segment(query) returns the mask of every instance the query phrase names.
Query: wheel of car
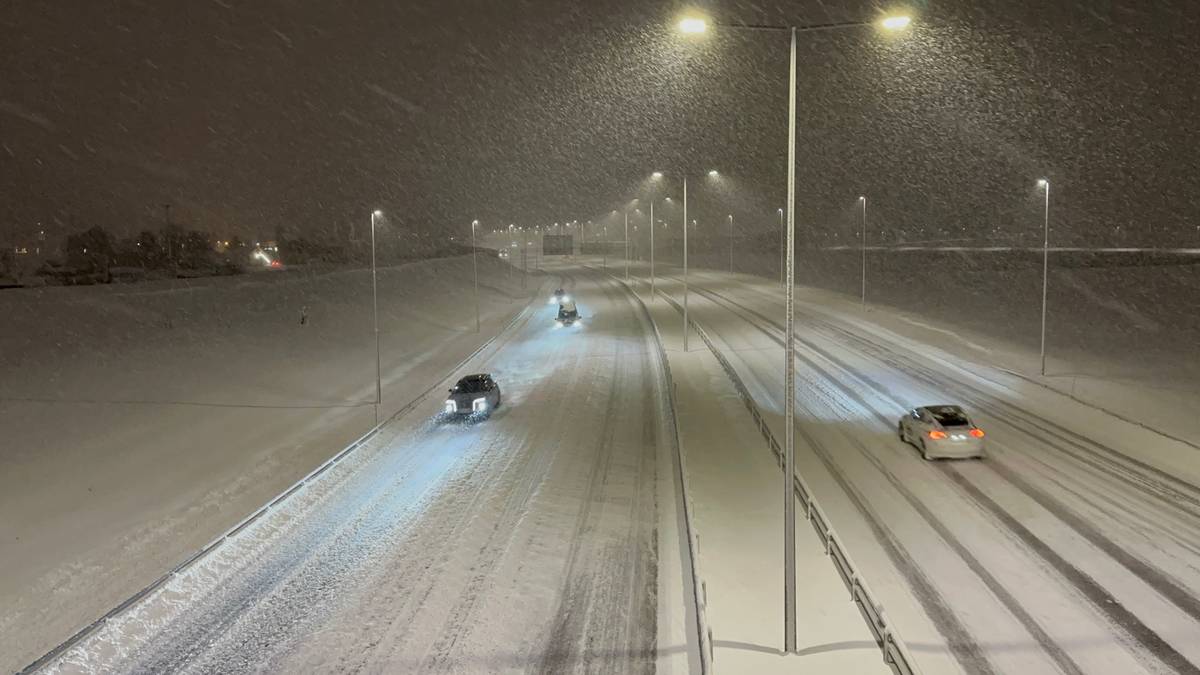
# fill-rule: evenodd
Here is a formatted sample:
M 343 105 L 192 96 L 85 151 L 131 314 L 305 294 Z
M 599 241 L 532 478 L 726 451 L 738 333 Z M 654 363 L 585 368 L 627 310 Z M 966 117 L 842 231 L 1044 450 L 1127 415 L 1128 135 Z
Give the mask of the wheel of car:
M 929 461 L 933 459 L 928 452 L 924 441 L 922 440 L 920 448 L 924 460 Z
M 897 432 L 899 437 L 902 441 L 907 443 L 908 441 L 904 428 L 902 423 L 898 423 Z

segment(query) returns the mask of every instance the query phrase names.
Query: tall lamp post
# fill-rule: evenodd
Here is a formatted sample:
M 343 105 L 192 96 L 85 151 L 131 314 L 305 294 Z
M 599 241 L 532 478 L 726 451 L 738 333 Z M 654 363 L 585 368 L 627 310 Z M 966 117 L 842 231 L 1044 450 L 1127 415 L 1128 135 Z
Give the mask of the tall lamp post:
M 477 256 L 477 252 L 475 244 L 475 230 L 479 224 L 479 220 L 473 220 L 471 224 L 472 262 L 473 266 L 474 286 L 475 313 L 476 317 L 476 332 L 480 333 L 480 311 L 478 287 Z
M 779 207 L 778 211 L 780 222 L 780 280 L 781 286 L 785 281 L 785 242 L 786 230 L 784 220 L 784 209 Z
M 628 283 L 629 275 L 629 215 L 628 208 L 626 208 L 624 214 L 624 230 L 625 242 L 624 246 L 625 268 L 625 279 Z
M 750 24 L 716 24 L 727 28 L 790 33 L 790 47 L 788 103 L 788 131 L 786 271 L 785 288 L 786 319 L 785 354 L 785 432 L 784 467 L 784 651 L 793 654 L 796 650 L 796 571 L 795 550 L 794 443 L 795 368 L 794 357 L 794 299 L 795 231 L 794 208 L 795 190 L 797 33 L 870 26 L 873 22 L 858 21 L 794 26 Z M 689 16 L 679 23 L 679 29 L 685 33 L 697 34 L 707 32 L 707 20 Z M 881 26 L 889 31 L 907 27 L 911 19 L 905 16 L 893 16 L 882 19 Z
M 1050 182 L 1044 178 L 1038 180 L 1038 186 L 1044 190 L 1044 230 L 1043 253 L 1043 276 L 1040 347 L 1040 372 L 1043 377 L 1046 373 L 1046 335 L 1047 313 L 1048 281 L 1048 247 L 1049 225 Z
M 374 407 L 375 423 L 379 425 L 379 414 L 381 403 L 381 361 L 380 338 L 378 312 L 376 258 L 376 238 L 375 234 L 376 228 L 376 219 L 382 215 L 381 210 L 373 210 L 370 217 L 371 245 L 371 269 L 373 312 L 373 325 L 375 346 L 376 376 L 376 398 Z
M 866 305 L 866 276 L 867 272 L 866 261 L 867 212 L 867 196 L 860 196 L 859 199 L 862 209 L 861 213 L 862 219 L 860 239 L 861 249 L 861 265 L 862 269 L 861 282 L 861 296 L 862 306 L 865 311 Z
M 683 228 L 683 265 L 684 299 L 683 306 L 683 351 L 688 352 L 689 323 L 688 310 L 689 287 L 688 282 L 688 242 L 687 197 L 687 178 L 685 173 L 682 179 L 683 190 L 682 194 Z
M 654 216 L 654 199 L 651 197 L 650 210 L 650 273 L 651 295 L 651 300 L 655 299 L 655 253 L 654 234 L 656 227 Z M 657 180 L 662 178 L 662 173 L 657 171 L 652 173 L 652 178 Z
M 729 232 L 729 270 L 732 275 L 734 266 L 733 264 L 734 256 L 733 250 L 734 244 L 734 231 L 733 227 L 734 223 L 732 214 L 728 214 Z

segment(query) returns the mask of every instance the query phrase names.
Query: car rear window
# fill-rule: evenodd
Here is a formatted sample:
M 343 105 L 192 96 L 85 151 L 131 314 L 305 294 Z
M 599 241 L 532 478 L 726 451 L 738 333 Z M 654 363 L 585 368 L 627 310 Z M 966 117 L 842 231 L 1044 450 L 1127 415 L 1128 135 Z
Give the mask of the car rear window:
M 937 422 L 946 427 L 961 426 L 970 426 L 970 421 L 960 409 L 946 407 L 942 408 L 931 408 L 929 412 L 933 415 Z

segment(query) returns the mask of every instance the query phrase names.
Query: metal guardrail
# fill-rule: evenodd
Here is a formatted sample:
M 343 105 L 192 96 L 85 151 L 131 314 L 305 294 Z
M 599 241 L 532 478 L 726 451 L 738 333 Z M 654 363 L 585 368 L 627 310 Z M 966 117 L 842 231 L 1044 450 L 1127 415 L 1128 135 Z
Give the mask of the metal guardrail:
M 676 412 L 675 386 L 661 334 L 648 308 L 630 284 L 620 278 L 608 275 L 614 280 L 621 284 L 635 300 L 652 328 L 659 357 L 664 373 L 676 468 L 681 490 L 693 585 L 693 600 L 696 607 L 697 625 L 702 675 L 712 674 L 713 644 L 712 630 L 707 618 L 707 590 L 699 570 L 699 538 L 694 521 L 694 507 L 687 481 L 686 463 L 681 444 Z
M 810 522 L 850 594 L 850 599 L 856 603 L 883 654 L 884 660 L 897 675 L 920 675 L 911 654 L 891 623 L 881 604 L 875 600 L 872 591 L 843 545 L 824 511 L 817 502 L 813 492 L 805 480 L 798 474 L 793 477 L 794 490 L 804 507 L 806 519 Z M 689 318 L 689 324 L 705 344 L 728 376 L 782 470 L 783 464 L 782 449 L 759 410 L 757 404 L 738 373 L 699 324 Z M 662 297 L 678 311 L 683 311 L 676 301 L 663 292 Z
M 23 675 L 36 672 L 101 628 L 107 623 L 175 577 L 180 573 L 239 533 L 303 487 L 308 484 L 375 436 L 383 427 L 409 412 L 457 372 L 486 349 L 499 337 L 508 331 L 520 321 L 529 317 L 534 306 L 532 301 L 498 332 L 456 365 L 447 376 L 441 378 L 386 419 L 378 423 L 364 434 L 295 483 L 228 530 L 189 556 L 170 570 L 126 599 L 18 672 Z M 536 299 L 541 295 L 535 292 L 532 297 Z

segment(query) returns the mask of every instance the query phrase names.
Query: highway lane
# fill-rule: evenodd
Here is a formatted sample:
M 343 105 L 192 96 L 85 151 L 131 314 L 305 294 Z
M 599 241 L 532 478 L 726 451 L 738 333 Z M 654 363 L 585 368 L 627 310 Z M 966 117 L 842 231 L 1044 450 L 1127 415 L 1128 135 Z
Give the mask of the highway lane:
M 843 532 L 851 535 L 850 551 L 868 567 L 867 575 L 909 642 L 924 645 L 915 652 L 925 672 L 1137 673 L 1198 672 L 1200 621 L 1200 489 L 1140 458 L 1138 443 L 1170 441 L 1111 417 L 1103 419 L 1070 400 L 1031 399 L 937 350 L 915 345 L 823 306 L 798 307 L 798 463 Z M 690 312 L 718 343 L 772 419 L 775 435 L 782 437 L 781 365 L 782 301 L 777 286 L 713 273 L 693 273 Z M 959 401 L 975 412 L 987 430 L 992 455 L 985 461 L 927 463 L 895 436 L 896 420 L 908 406 Z M 682 288 L 676 280 L 660 285 L 678 301 Z
M 491 372 L 503 387 L 503 405 L 486 421 L 435 421 L 442 399 L 436 395 L 220 548 L 52 662 L 46 672 L 305 672 L 323 670 L 379 672 L 466 672 L 505 669 L 550 672 L 648 672 L 654 669 L 656 638 L 656 457 L 666 442 L 656 350 L 643 315 L 617 285 L 596 275 L 578 274 L 567 281 L 584 317 L 580 328 L 555 328 L 553 305 L 537 307 L 466 369 Z

